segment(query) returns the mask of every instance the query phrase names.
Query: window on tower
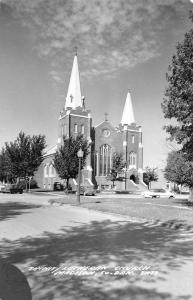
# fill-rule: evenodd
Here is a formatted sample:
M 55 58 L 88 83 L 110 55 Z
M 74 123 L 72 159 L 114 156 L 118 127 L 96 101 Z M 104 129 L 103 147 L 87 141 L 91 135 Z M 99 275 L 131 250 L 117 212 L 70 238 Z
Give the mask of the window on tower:
M 81 125 L 81 134 L 84 134 L 85 129 L 84 131 L 84 125 Z
M 133 134 L 132 136 L 132 141 L 133 145 L 135 141 L 135 136 Z
M 129 154 L 129 162 L 130 166 L 135 167 L 136 167 L 136 153 L 132 152 Z
M 74 133 L 78 133 L 78 125 L 76 123 L 74 126 Z

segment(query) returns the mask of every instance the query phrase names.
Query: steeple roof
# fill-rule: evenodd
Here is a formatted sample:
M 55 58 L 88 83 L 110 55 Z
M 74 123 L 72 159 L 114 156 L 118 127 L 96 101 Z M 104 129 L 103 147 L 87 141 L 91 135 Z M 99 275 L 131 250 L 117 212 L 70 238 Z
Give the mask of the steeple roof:
M 80 82 L 78 65 L 77 52 L 74 57 L 74 58 L 71 75 L 69 84 L 68 89 L 65 106 L 65 110 L 68 107 L 74 109 L 78 107 L 82 107 L 82 100 L 81 95 Z
M 132 103 L 131 96 L 130 92 L 127 93 L 127 97 L 126 99 L 124 108 L 122 116 L 121 124 L 123 125 L 125 124 L 129 125 L 133 123 L 135 123 L 134 113 Z

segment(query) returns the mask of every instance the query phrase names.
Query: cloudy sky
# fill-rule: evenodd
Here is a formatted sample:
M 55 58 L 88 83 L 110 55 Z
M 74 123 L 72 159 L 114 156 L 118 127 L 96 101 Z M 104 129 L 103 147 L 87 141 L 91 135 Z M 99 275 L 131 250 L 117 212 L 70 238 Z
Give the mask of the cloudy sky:
M 120 123 L 122 112 L 128 89 L 131 91 L 136 123 L 142 126 L 144 138 L 144 165 L 159 166 L 164 164 L 168 148 L 166 141 L 166 136 L 162 128 L 165 123 L 161 109 L 161 104 L 167 83 L 165 77 L 172 55 L 175 51 L 176 43 L 183 40 L 184 33 L 191 28 L 191 24 L 188 18 L 189 10 L 193 8 L 193 4 L 188 0 L 60 0 L 2 0 L 0 4 L 0 148 L 7 141 L 14 140 L 21 129 L 29 134 L 41 133 L 46 135 L 48 147 L 53 146 L 57 141 L 57 121 L 60 111 L 64 106 L 74 53 L 74 47 L 78 46 L 78 55 L 82 93 L 86 98 L 86 107 L 92 111 L 93 125 L 96 125 L 104 120 L 104 112 L 108 113 L 109 120 L 115 127 Z

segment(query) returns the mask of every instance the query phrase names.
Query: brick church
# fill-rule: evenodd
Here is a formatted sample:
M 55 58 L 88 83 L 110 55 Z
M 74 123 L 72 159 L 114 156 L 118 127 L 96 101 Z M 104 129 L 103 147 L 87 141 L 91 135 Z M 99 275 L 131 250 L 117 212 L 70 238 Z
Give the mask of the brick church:
M 123 157 L 126 162 L 126 167 L 123 173 L 126 180 L 115 182 L 117 189 L 144 189 L 145 185 L 143 182 L 143 156 L 142 133 L 141 126 L 138 126 L 135 121 L 132 102 L 130 92 L 127 93 L 125 104 L 123 110 L 121 121 L 118 127 L 115 128 L 107 119 L 107 114 L 105 114 L 105 120 L 93 128 L 91 111 L 86 108 L 84 96 L 82 97 L 81 92 L 77 53 L 74 58 L 67 94 L 65 105 L 59 115 L 58 122 L 58 137 L 57 144 L 46 152 L 44 156 L 44 160 L 35 176 L 38 183 L 39 187 L 52 190 L 55 182 L 63 182 L 59 177 L 54 167 L 53 159 L 55 151 L 62 145 L 63 135 L 68 136 L 75 136 L 78 134 L 82 134 L 90 144 L 90 154 L 87 156 L 86 165 L 82 171 L 81 178 L 83 185 L 90 185 L 97 184 L 101 189 L 110 188 L 112 182 L 106 179 L 112 167 L 112 159 L 113 153 L 122 153 Z M 77 186 L 76 179 L 71 179 L 71 185 Z

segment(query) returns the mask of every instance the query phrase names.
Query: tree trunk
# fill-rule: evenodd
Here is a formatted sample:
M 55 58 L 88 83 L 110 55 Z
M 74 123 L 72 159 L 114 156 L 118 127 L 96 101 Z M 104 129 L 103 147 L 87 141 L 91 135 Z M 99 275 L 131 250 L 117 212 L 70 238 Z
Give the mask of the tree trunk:
M 66 185 L 67 187 L 67 191 L 69 187 L 69 178 L 67 178 Z
M 68 194 L 69 184 L 69 177 L 68 179 L 67 177 L 66 182 L 65 194 Z
M 189 190 L 189 197 L 188 201 L 193 202 L 193 187 L 190 187 Z
M 25 179 L 26 191 L 27 193 L 28 191 L 28 184 L 27 179 Z

